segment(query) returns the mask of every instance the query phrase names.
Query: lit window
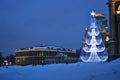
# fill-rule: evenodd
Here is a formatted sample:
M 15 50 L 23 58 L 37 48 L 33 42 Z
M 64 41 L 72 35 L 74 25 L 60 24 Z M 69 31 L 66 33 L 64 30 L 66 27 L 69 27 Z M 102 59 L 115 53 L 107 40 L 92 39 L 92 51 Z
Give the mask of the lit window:
M 108 42 L 109 40 L 109 36 L 107 34 L 105 41 Z
M 117 14 L 120 14 L 120 4 L 117 11 Z

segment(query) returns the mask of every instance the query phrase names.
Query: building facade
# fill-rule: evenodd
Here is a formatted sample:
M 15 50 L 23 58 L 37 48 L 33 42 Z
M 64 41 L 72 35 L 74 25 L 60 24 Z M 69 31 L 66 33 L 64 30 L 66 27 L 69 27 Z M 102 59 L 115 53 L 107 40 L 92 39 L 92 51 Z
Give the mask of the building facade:
M 97 13 L 95 14 L 96 22 L 97 24 L 100 32 L 103 40 L 105 44 L 107 50 L 108 52 L 108 48 L 109 34 L 109 28 L 107 24 L 107 21 L 104 14 L 102 13 Z
M 78 61 L 78 57 L 79 57 L 76 53 L 76 51 L 71 50 L 63 48 L 64 49 L 56 48 L 58 49 L 46 47 L 33 47 L 31 48 L 21 48 L 16 50 L 16 55 L 15 59 L 16 65 L 29 65 L 33 64 L 31 65 L 45 64 L 60 63 L 71 63 L 76 62 Z
M 109 47 L 108 45 L 109 49 L 108 47 L 109 55 L 109 60 L 112 60 L 120 56 L 120 0 L 108 0 L 109 14 L 109 16 L 110 20 L 109 18 L 110 22 L 110 36 Z

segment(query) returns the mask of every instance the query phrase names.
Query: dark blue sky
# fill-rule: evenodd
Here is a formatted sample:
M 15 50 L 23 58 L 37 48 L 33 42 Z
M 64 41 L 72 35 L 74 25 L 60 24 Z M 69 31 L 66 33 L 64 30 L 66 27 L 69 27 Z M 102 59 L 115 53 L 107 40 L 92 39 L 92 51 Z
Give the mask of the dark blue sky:
M 26 47 L 34 45 L 43 44 L 48 44 L 61 46 L 67 48 L 73 49 L 77 49 L 80 48 L 81 44 L 81 40 L 84 34 L 85 28 L 89 23 L 90 17 L 90 13 L 93 9 L 94 10 L 97 12 L 101 12 L 105 14 L 108 18 L 108 8 L 106 4 L 107 2 L 107 0 L 0 0 L 0 51 L 4 53 L 4 55 L 8 54 L 15 53 L 15 49 L 18 48 Z

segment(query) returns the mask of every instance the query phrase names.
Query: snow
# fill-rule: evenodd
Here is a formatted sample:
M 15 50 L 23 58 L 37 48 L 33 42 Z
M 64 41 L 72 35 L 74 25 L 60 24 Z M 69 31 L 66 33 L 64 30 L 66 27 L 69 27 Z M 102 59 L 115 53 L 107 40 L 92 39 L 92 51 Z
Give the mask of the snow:
M 31 66 L 33 65 L 23 66 L 25 67 L 21 66 L 13 65 L 15 66 L 10 66 L 6 69 L 5 67 L 1 67 L 0 70 L 0 80 L 120 80 L 120 59 L 118 59 L 113 61 L 108 63 L 109 62 L 101 63 L 87 63 L 81 62 L 70 64 L 52 64 L 41 66 L 43 65 Z

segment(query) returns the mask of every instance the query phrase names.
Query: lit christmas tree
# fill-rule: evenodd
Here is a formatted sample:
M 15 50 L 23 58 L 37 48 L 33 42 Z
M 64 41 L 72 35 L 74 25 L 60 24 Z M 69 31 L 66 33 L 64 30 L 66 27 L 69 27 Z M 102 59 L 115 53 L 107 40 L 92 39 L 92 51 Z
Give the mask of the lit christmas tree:
M 91 13 L 91 20 L 89 28 L 85 39 L 85 46 L 84 46 L 80 55 L 81 60 L 84 62 L 103 62 L 107 60 L 108 59 L 108 55 L 103 41 L 102 42 L 102 38 L 99 31 L 97 24 L 96 25 L 95 13 L 93 10 Z

